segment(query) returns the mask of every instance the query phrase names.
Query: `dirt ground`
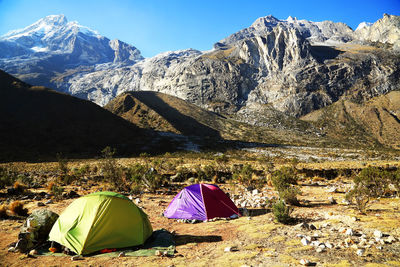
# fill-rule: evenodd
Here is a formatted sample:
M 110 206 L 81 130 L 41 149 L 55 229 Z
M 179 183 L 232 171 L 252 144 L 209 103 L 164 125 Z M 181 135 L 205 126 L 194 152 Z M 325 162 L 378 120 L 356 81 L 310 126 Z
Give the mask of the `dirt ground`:
M 320 179 L 317 181 L 309 179 L 301 182 L 300 207 L 295 207 L 292 215 L 297 221 L 291 225 L 284 225 L 276 222 L 270 209 L 255 209 L 249 208 L 250 216 L 243 216 L 238 219 L 193 224 L 183 223 L 160 216 L 175 194 L 167 195 L 146 193 L 140 196 L 139 206 L 148 214 L 154 230 L 162 228 L 175 233 L 176 251 L 175 257 L 143 257 L 99 258 L 87 257 L 78 261 L 71 261 L 70 256 L 61 257 L 43 256 L 31 258 L 23 254 L 7 252 L 9 244 L 17 240 L 17 236 L 24 219 L 14 217 L 0 221 L 0 266 L 169 266 L 300 266 L 300 260 L 308 260 L 312 266 L 400 266 L 400 198 L 385 198 L 374 200 L 369 207 L 367 214 L 359 214 L 354 207 L 343 202 L 345 189 L 350 186 L 349 181 Z M 326 248 L 319 253 L 314 246 L 301 244 L 302 236 L 309 236 L 322 243 L 332 243 L 334 248 Z M 59 214 L 74 200 L 68 199 L 49 204 L 46 207 Z M 391 243 L 374 241 L 374 230 L 381 230 L 386 238 L 391 235 L 396 240 Z M 370 245 L 365 248 L 361 257 L 357 255 L 357 251 L 361 246 L 359 242 L 362 234 Z M 96 191 L 98 188 L 69 187 L 81 195 Z M 30 212 L 39 208 L 35 200 L 23 200 Z M 221 189 L 234 195 L 232 185 L 222 184 Z M 312 224 L 317 228 L 312 230 L 299 227 L 302 222 Z M 260 193 L 275 194 L 272 188 L 266 186 Z M 333 185 L 339 188 L 334 192 L 329 192 L 328 188 Z M 344 233 L 348 229 L 352 229 L 354 235 L 349 236 Z M 330 204 L 328 197 L 333 197 L 338 204 Z M 226 247 L 235 247 L 235 251 L 225 252 Z M 37 191 L 47 191 L 43 187 Z

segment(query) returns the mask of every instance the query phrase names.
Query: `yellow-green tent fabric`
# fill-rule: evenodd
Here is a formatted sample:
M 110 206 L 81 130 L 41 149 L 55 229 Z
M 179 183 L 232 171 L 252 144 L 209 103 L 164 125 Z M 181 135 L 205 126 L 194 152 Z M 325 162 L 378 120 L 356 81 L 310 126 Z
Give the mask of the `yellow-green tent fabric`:
M 120 248 L 141 245 L 151 236 L 153 230 L 147 215 L 128 198 L 120 194 L 109 192 L 97 192 L 79 198 L 72 202 L 63 212 L 53 226 L 49 235 L 49 240 L 54 241 L 70 249 L 78 254 L 84 255 L 107 248 Z

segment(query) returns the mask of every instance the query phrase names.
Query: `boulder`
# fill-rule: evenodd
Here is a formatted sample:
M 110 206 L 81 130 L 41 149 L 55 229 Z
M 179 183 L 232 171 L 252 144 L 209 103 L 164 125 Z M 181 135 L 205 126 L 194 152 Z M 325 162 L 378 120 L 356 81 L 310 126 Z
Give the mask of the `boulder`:
M 25 252 L 29 251 L 37 245 L 47 240 L 50 231 L 55 222 L 59 216 L 55 213 L 47 209 L 40 209 L 32 212 L 28 217 L 23 225 L 20 230 L 18 237 L 18 241 L 15 248 L 21 252 Z

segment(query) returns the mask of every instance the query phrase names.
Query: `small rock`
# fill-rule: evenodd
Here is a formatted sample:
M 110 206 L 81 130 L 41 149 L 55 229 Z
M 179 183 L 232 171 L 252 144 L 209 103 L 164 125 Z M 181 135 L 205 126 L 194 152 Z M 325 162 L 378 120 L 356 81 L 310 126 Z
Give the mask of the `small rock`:
M 385 241 L 385 242 L 390 244 L 396 241 L 396 239 L 392 236 L 391 235 L 388 237 L 387 238 Z
M 52 204 L 53 203 L 52 199 L 50 199 L 44 203 L 47 204 L 45 205 Z
M 125 257 L 125 255 L 126 257 L 125 252 L 120 252 L 122 253 L 119 253 L 118 257 Z
M 10 247 L 8 250 L 8 252 L 16 252 L 16 251 L 15 247 Z
M 310 266 L 311 264 L 309 260 L 305 259 L 301 259 L 299 262 L 300 264 L 306 266 Z
M 338 231 L 340 232 L 338 233 L 344 233 L 348 230 L 346 228 L 342 227 L 341 228 L 340 227 Z
M 161 256 L 162 254 L 162 252 L 160 250 L 156 250 L 155 252 L 155 256 Z
M 321 253 L 324 252 L 324 249 L 320 247 L 317 247 L 316 250 L 317 253 Z
M 345 235 L 352 236 L 354 235 L 354 233 L 352 229 L 350 228 L 348 228 L 345 233 Z
M 33 249 L 29 251 L 29 254 L 32 255 L 37 255 L 38 253 L 39 252 L 35 249 Z
M 328 187 L 326 191 L 330 193 L 334 193 L 337 192 L 337 187 L 333 186 L 329 187 Z
M 312 224 L 310 224 L 308 228 L 310 229 L 308 230 L 316 230 L 317 229 L 316 226 L 315 226 Z
M 252 195 L 256 195 L 260 193 L 259 192 L 258 189 L 254 189 L 252 192 Z
M 362 256 L 364 255 L 365 250 L 363 249 L 357 249 L 356 254 L 361 257 Z
M 327 248 L 332 249 L 333 247 L 333 246 L 330 242 L 326 242 L 325 245 Z
M 377 230 L 374 231 L 374 235 L 376 238 L 380 238 L 379 239 L 383 237 L 383 233 L 381 231 Z
M 305 246 L 310 244 L 310 241 L 306 239 L 308 238 L 304 237 L 301 239 L 301 243 Z
M 355 222 L 361 220 L 358 218 L 353 216 L 352 218 L 351 216 L 351 220 Z
M 337 202 L 333 197 L 329 197 L 328 199 L 329 203 L 333 205 L 336 204 L 337 204 Z
M 141 198 L 136 198 L 135 200 L 135 204 L 138 204 L 142 202 L 140 199 Z
M 378 250 L 382 250 L 384 248 L 382 246 L 378 246 L 376 247 Z
M 39 207 L 46 206 L 43 202 L 38 202 L 37 205 Z
M 70 258 L 72 260 L 70 261 L 83 260 L 84 259 L 82 255 L 75 255 Z
M 312 241 L 310 245 L 316 247 L 318 247 L 320 244 L 320 242 L 318 241 Z
M 237 247 L 232 246 L 234 247 L 228 246 L 230 247 L 227 247 L 223 250 L 226 252 L 231 252 L 238 251 Z
M 309 225 L 308 224 L 303 222 L 303 223 L 298 224 L 294 226 L 294 228 L 299 229 L 309 229 Z

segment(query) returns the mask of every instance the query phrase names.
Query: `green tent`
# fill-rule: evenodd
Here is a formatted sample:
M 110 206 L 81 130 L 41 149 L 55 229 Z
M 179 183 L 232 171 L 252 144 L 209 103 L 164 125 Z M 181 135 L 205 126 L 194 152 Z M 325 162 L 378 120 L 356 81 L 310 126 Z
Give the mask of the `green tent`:
M 81 255 L 88 254 L 107 248 L 120 248 L 140 245 L 144 243 L 148 237 L 152 234 L 152 227 L 146 214 L 129 199 L 122 195 L 111 192 L 96 192 L 77 199 L 68 206 L 60 216 L 52 228 L 49 235 L 49 240 L 54 241 L 64 246 Z

